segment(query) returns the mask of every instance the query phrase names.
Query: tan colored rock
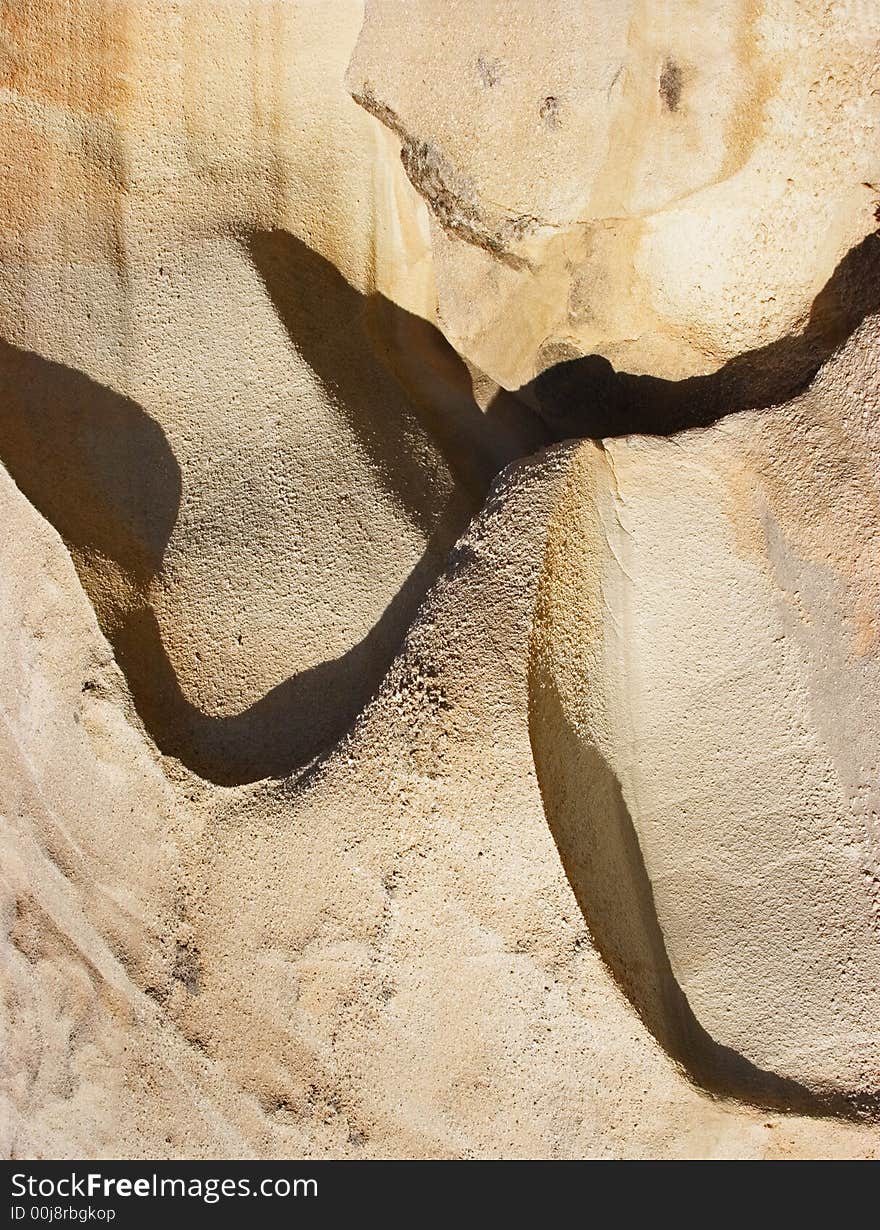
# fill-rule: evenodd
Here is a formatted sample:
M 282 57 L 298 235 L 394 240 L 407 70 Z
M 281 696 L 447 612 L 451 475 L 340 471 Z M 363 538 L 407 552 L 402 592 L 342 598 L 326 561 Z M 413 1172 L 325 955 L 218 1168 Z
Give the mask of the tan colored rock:
M 711 31 L 689 17 L 693 67 L 668 52 L 648 6 L 558 6 L 538 23 L 532 6 L 446 7 L 447 39 L 433 3 L 386 9 L 362 5 L 254 0 L 38 0 L 4 9 L 0 141 L 0 553 L 0 804 L 3 1024 L 0 1148 L 15 1157 L 876 1157 L 876 732 L 870 720 L 876 626 L 876 241 L 867 236 L 876 192 L 853 181 L 871 171 L 871 12 L 849 23 L 816 7 L 720 6 Z M 563 436 L 667 431 L 775 399 L 867 321 L 802 399 L 683 436 L 540 447 Z M 691 229 L 707 246 L 693 267 L 649 244 Z M 593 105 L 611 52 L 628 65 L 605 112 Z M 621 796 L 596 779 L 596 745 L 621 780 Z M 755 311 L 756 269 L 782 306 Z M 584 201 L 595 204 L 590 243 L 572 230 Z M 610 160 L 612 128 L 629 125 L 624 161 Z M 779 197 L 774 160 L 803 176 Z M 560 82 L 532 104 L 533 87 L 556 64 Z M 584 867 L 584 843 L 595 838 L 608 862 Z M 430 51 L 434 73 L 414 92 L 415 68 Z M 606 227 L 620 201 L 639 227 Z M 477 78 L 446 71 L 457 46 Z M 764 249 L 749 247 L 756 218 L 768 216 Z M 719 243 L 704 229 L 718 190 Z M 565 141 L 590 150 L 586 175 Z M 710 80 L 723 83 L 704 122 Z M 683 995 L 697 1024 L 681 1030 Z M 685 38 L 677 10 L 664 28 Z
M 439 310 L 444 330 L 458 350 L 507 388 L 517 389 L 560 358 L 598 353 L 620 370 L 675 380 L 713 371 L 736 356 L 802 333 L 810 325 L 810 308 L 848 250 L 872 230 L 880 188 L 880 108 L 877 73 L 880 15 L 873 5 L 734 0 L 710 4 L 564 0 L 538 4 L 482 3 L 478 22 L 467 0 L 371 0 L 347 80 L 355 98 L 397 134 L 408 175 L 431 209 Z M 834 320 L 812 321 L 810 337 L 827 355 Z
M 36 5 L 10 29 L 11 84 L 0 98 L 7 146 L 0 261 L 3 396 L 11 411 L 0 427 L 0 452 L 17 484 L 63 535 L 131 685 L 137 708 L 159 747 L 209 779 L 228 783 L 288 772 L 333 744 L 375 689 L 425 591 L 502 463 L 532 448 L 542 433 L 532 420 L 491 422 L 474 399 L 469 371 L 423 317 L 432 315 L 431 278 L 423 212 L 380 128 L 345 93 L 341 77 L 358 28 L 358 5 L 114 4 Z
M 566 450 L 505 477 L 457 552 L 376 701 L 335 754 L 307 779 L 223 790 L 195 781 L 163 782 L 155 753 L 125 720 L 126 694 L 60 540 L 6 481 L 3 511 L 14 532 L 5 545 L 4 576 L 22 575 L 21 544 L 31 549 L 29 581 L 4 588 L 4 626 L 19 629 L 10 646 L 4 709 L 20 742 L 60 753 L 30 767 L 4 751 L 4 803 L 21 798 L 20 817 L 4 823 L 3 907 L 8 926 L 3 976 L 12 1047 L 4 1053 L 4 1151 L 19 1157 L 572 1156 L 752 1157 L 873 1155 L 877 1138 L 868 1127 L 763 1112 L 705 1097 L 685 1079 L 637 1018 L 601 964 L 565 875 L 529 764 L 527 649 L 546 521 L 570 459 Z M 89 779 L 71 791 L 56 778 L 78 762 Z M 100 690 L 80 690 L 98 662 Z
M 876 1114 L 880 1089 L 880 830 L 880 742 L 873 699 L 880 681 L 877 529 L 880 507 L 878 410 L 880 318 L 873 317 L 800 398 L 765 415 L 744 415 L 666 440 L 639 437 L 583 444 L 572 465 L 550 535 L 533 645 L 531 734 L 547 815 L 573 887 L 606 961 L 657 1039 L 707 1087 L 763 1102 Z

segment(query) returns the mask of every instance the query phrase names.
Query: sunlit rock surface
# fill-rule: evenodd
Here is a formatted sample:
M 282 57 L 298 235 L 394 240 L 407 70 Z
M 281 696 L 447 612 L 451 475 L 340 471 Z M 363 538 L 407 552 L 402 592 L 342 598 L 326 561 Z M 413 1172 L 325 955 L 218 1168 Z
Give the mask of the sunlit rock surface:
M 880 1089 L 880 878 L 878 874 L 880 747 L 872 697 L 878 686 L 880 431 L 878 427 L 878 330 L 876 318 L 857 333 L 800 398 L 763 416 L 745 415 L 664 440 L 639 437 L 580 445 L 552 523 L 533 641 L 531 731 L 541 789 L 563 862 L 597 944 L 650 1030 L 702 1083 L 752 1099 L 876 1111 Z
M 481 5 L 478 21 L 468 0 L 371 0 L 347 80 L 355 97 L 399 136 L 406 173 L 431 210 L 439 309 L 444 329 L 459 351 L 511 389 L 563 358 L 600 353 L 621 371 L 674 379 L 711 372 L 737 356 L 809 332 L 826 354 L 834 319 L 811 320 L 811 306 L 849 249 L 874 228 L 880 166 L 876 57 L 880 12 L 868 4 L 828 5 L 820 0 L 725 0 L 713 3 L 655 3 L 651 0 L 554 0 L 542 5 L 491 0 Z
M 5 1156 L 866 1157 L 878 1153 L 878 493 L 878 22 L 869 4 L 550 5 L 403 4 L 30 0 L 0 14 L 0 504 L 2 511 L 0 730 L 4 1028 L 0 1138 Z

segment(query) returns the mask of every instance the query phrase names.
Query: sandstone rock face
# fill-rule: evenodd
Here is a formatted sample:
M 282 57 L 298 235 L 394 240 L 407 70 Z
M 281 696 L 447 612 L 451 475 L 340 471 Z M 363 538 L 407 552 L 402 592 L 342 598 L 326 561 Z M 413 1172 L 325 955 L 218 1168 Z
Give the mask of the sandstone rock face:
M 877 696 L 878 560 L 878 18 L 871 5 L 570 3 L 461 5 L 243 0 L 37 0 L 3 9 L 0 99 L 0 504 L 4 513 L 0 730 L 4 1024 L 0 1132 L 4 1156 L 865 1157 L 878 1153 L 880 906 Z
M 880 752 L 871 700 L 878 683 L 880 440 L 878 429 L 878 318 L 859 331 L 801 398 L 765 416 L 745 415 L 667 440 L 634 438 L 583 445 L 570 470 L 551 534 L 535 631 L 532 682 L 532 738 L 547 814 L 570 878 L 597 943 L 654 1035 L 704 1083 L 754 1099 L 876 1108 L 880 1089 L 880 900 L 878 810 Z
M 6 180 L 2 246 L 4 461 L 19 487 L 62 533 L 132 688 L 139 711 L 159 747 L 213 781 L 240 783 L 306 763 L 340 735 L 379 682 L 415 609 L 500 465 L 535 446 L 535 427 L 490 430 L 462 362 L 428 323 L 423 213 L 395 158 L 382 158 L 383 134 L 343 91 L 342 74 L 359 19 L 357 6 L 224 5 L 191 6 L 77 4 L 34 8 L 31 21 L 10 22 L 12 85 L 4 99 L 6 159 L 16 172 Z M 292 716 L 306 709 L 313 715 L 306 727 Z
M 518 388 L 564 357 L 599 354 L 623 371 L 675 380 L 713 371 L 737 356 L 804 332 L 815 299 L 849 249 L 873 229 L 880 166 L 876 53 L 880 16 L 873 5 L 731 0 L 710 4 L 564 0 L 544 4 L 485 2 L 476 21 L 466 0 L 369 0 L 363 30 L 347 77 L 355 97 L 400 136 L 406 173 L 431 210 L 440 317 L 455 347 L 508 388 Z M 826 353 L 834 321 L 812 321 L 813 342 Z

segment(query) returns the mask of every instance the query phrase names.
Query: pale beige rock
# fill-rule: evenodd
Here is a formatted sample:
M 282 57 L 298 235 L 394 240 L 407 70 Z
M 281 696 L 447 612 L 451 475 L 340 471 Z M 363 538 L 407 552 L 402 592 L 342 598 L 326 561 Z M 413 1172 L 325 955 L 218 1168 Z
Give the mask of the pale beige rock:
M 542 431 L 525 412 L 490 421 L 476 402 L 466 367 L 430 325 L 432 290 L 424 212 L 381 128 L 348 98 L 341 79 L 361 16 L 357 5 L 77 3 L 39 6 L 10 30 L 11 84 L 0 98 L 6 154 L 0 271 L 4 396 L 12 411 L 0 428 L 3 459 L 24 492 L 63 535 L 129 680 L 139 710 L 158 746 L 213 781 L 241 782 L 300 766 L 338 738 L 374 690 L 422 596 L 501 465 L 535 446 Z
M 621 370 L 672 379 L 711 372 L 735 356 L 805 330 L 814 300 L 848 250 L 872 230 L 880 188 L 879 10 L 866 2 L 829 6 L 820 0 L 729 0 L 715 3 L 657 3 L 652 0 L 557 0 L 541 5 L 494 0 L 480 5 L 479 21 L 467 0 L 371 0 L 347 81 L 355 97 L 400 137 L 402 162 L 431 209 L 440 320 L 457 349 L 507 388 L 516 389 L 563 356 L 600 353 Z M 812 322 L 817 340 L 826 341 L 833 322 Z
M 800 399 L 763 415 L 744 415 L 666 440 L 641 437 L 583 444 L 573 463 L 551 532 L 534 637 L 531 734 L 549 823 L 597 944 L 654 1035 L 707 1086 L 758 1100 L 876 1112 L 880 1090 L 880 830 L 880 747 L 874 698 L 880 681 L 878 648 L 880 461 L 880 317 L 868 321 Z
M 869 165 L 871 13 L 850 22 L 818 8 L 719 6 L 711 39 L 693 20 L 694 75 L 681 71 L 679 104 L 645 122 L 635 103 L 656 79 L 660 22 L 641 6 L 561 7 L 540 23 L 526 4 L 507 23 L 504 66 L 492 48 L 501 9 L 452 6 L 409 124 L 430 124 L 497 213 L 470 215 L 447 235 L 407 176 L 382 83 L 406 90 L 438 27 L 438 6 L 406 6 L 381 57 L 382 7 L 360 3 L 40 0 L 4 9 L 0 203 L 0 451 L 2 670 L 0 685 L 4 1035 L 0 1135 L 5 1156 L 875 1157 L 876 883 L 876 732 L 869 721 L 876 626 L 876 332 L 869 322 L 802 400 L 695 435 L 538 449 L 550 439 L 709 420 L 793 380 L 876 310 L 870 190 L 852 183 Z M 607 937 L 639 866 L 625 860 L 586 899 L 568 840 L 613 839 L 620 806 L 582 791 L 590 744 L 600 733 L 620 775 L 644 851 L 668 966 L 622 980 Z M 758 164 L 738 186 L 718 175 L 729 150 L 701 112 L 711 67 L 726 133 L 750 116 L 767 59 L 790 75 L 766 87 L 767 127 L 754 147 L 797 162 L 822 241 L 811 243 L 798 202 L 741 270 L 736 208 L 775 209 Z M 604 196 L 583 279 L 608 274 L 571 331 L 576 343 L 637 371 L 604 340 L 627 337 L 647 290 L 656 297 L 640 358 L 653 379 L 636 385 L 594 364 L 554 367 L 520 398 L 509 392 L 574 345 L 557 327 L 581 252 L 564 233 L 605 166 Z M 742 1064 L 698 1062 L 664 1015 L 676 978 L 707 1036 L 771 1075 L 737 1084 Z M 697 384 L 662 383 L 776 338 L 812 305 L 818 323 L 805 345 Z M 628 162 L 613 170 L 609 116 L 592 104 L 611 50 L 627 61 Z M 709 252 L 692 268 L 645 245 L 684 210 Z M 442 85 L 475 110 L 467 132 L 434 90 L 455 44 L 475 60 L 477 81 L 448 74 Z M 810 153 L 793 148 L 791 95 L 816 76 L 797 123 L 816 128 Z M 618 195 L 644 228 L 637 247 L 604 223 Z M 554 62 L 574 91 L 529 103 L 533 84 Z M 718 266 L 704 226 L 713 176 L 721 193 Z M 364 109 L 343 81 L 353 88 L 365 62 L 383 70 Z M 697 673 L 727 671 L 730 640 L 739 670 L 695 699 Z M 589 147 L 589 175 L 577 180 L 565 140 Z M 753 309 L 762 267 L 780 308 Z M 615 598 L 586 604 L 592 565 Z M 553 223 L 506 227 L 511 204 Z M 595 32 L 576 47 L 568 37 L 586 12 Z M 573 714 L 565 757 L 555 702 Z M 632 628 L 632 657 L 618 662 L 619 628 Z M 817 311 L 812 299 L 840 260 L 842 269 Z M 810 828 L 793 854 L 785 817 Z M 636 580 L 628 591 L 607 552 L 613 548 Z M 720 279 L 693 298 L 707 260 Z M 511 251 L 485 252 L 486 225 Z M 600 696 L 582 686 L 592 654 Z M 439 184 L 429 157 L 417 186 Z M 407 64 L 392 63 L 402 33 Z
M 874 1155 L 876 1137 L 865 1127 L 755 1111 L 707 1098 L 686 1081 L 639 1021 L 602 966 L 564 874 L 529 763 L 526 653 L 546 522 L 570 457 L 565 450 L 505 478 L 458 550 L 376 701 L 332 757 L 306 780 L 221 791 L 193 782 L 162 783 L 154 755 L 125 723 L 125 687 L 111 665 L 104 665 L 101 695 L 80 688 L 110 656 L 60 541 L 7 482 L 3 508 L 16 532 L 5 549 L 16 559 L 25 541 L 34 553 L 31 588 L 17 584 L 4 590 L 6 626 L 18 628 L 10 685 L 29 696 L 12 711 L 16 731 L 41 730 L 39 747 L 82 739 L 72 753 L 100 780 L 77 791 L 54 791 L 55 815 L 86 847 L 62 863 L 55 831 L 33 803 L 5 831 L 4 913 L 11 919 L 3 976 L 10 1013 L 4 1148 L 19 1157 L 560 1156 L 770 1157 Z M 3 759 L 16 791 L 53 788 L 47 776 Z M 111 805 L 102 764 L 92 769 L 88 740 L 100 721 L 101 761 L 117 778 Z M 112 861 L 99 845 L 102 832 L 122 845 Z M 134 831 L 123 813 L 133 807 L 143 827 Z M 116 920 L 121 900 L 131 943 Z

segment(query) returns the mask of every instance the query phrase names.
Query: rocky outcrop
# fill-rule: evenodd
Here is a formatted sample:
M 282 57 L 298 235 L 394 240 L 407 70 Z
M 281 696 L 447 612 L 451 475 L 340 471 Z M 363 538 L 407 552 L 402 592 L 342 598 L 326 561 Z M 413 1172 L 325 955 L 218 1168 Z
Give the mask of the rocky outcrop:
M 667 439 L 633 438 L 583 444 L 575 456 L 551 529 L 533 641 L 531 684 L 531 736 L 547 814 L 568 876 L 600 951 L 652 1034 L 709 1089 L 764 1103 L 874 1115 L 880 1093 L 877 1026 L 880 979 L 880 888 L 877 820 L 880 752 L 871 698 L 877 686 L 878 522 L 878 319 L 858 332 L 800 398 L 763 416 L 745 415 Z
M 810 322 L 811 307 L 847 252 L 874 229 L 880 181 L 876 51 L 880 20 L 868 5 L 768 4 L 742 0 L 714 6 L 571 0 L 534 4 L 483 3 L 478 22 L 465 0 L 371 0 L 347 79 L 355 97 L 400 137 L 403 166 L 430 209 L 440 319 L 455 348 L 508 388 L 519 388 L 560 360 L 600 354 L 621 372 L 673 380 L 711 373 L 737 357 L 807 333 L 825 354 L 835 342 L 835 314 Z
M 866 6 L 728 4 L 708 17 L 637 4 L 484 5 L 403 4 L 37 0 L 4 13 L 0 201 L 0 473 L 3 657 L 0 691 L 4 1032 L 1 1144 L 6 1156 L 288 1157 L 873 1156 L 877 1149 L 878 834 L 877 829 L 878 394 L 876 21 Z

